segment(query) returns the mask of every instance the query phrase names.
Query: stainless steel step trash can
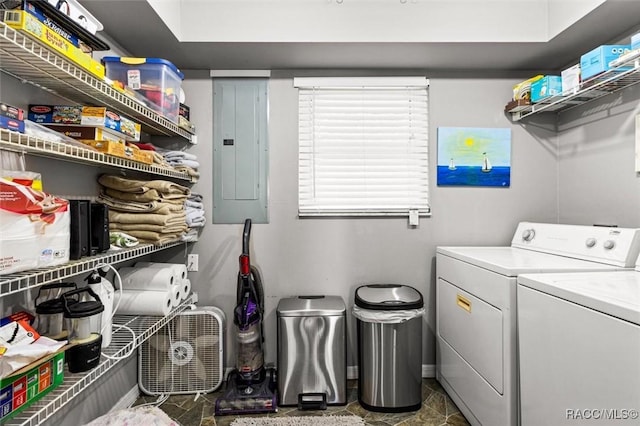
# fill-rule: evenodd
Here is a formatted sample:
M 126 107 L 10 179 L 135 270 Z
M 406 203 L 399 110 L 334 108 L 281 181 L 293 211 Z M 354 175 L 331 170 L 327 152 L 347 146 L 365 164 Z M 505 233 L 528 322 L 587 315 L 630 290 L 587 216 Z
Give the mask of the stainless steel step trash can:
M 347 403 L 346 346 L 346 305 L 340 296 L 299 296 L 280 299 L 277 309 L 277 354 L 279 406 L 297 405 L 299 409 L 326 409 L 327 405 L 343 405 Z
M 413 411 L 420 409 L 422 402 L 422 321 L 424 306 L 422 295 L 413 287 L 394 284 L 369 284 L 356 288 L 353 314 L 357 321 L 358 371 L 358 398 L 361 406 L 370 411 L 387 412 L 396 412 Z

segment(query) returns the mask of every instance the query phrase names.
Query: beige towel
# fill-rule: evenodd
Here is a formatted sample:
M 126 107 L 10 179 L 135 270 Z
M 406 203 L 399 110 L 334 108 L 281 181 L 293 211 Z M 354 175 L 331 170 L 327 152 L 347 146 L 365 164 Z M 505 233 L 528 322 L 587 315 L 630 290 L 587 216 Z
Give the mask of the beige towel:
M 108 206 L 111 209 L 124 212 L 153 212 L 164 206 L 156 201 L 143 202 L 123 201 L 110 196 L 102 192 L 98 197 L 97 201 Z
M 118 190 L 123 192 L 136 193 L 144 193 L 150 189 L 154 189 L 161 193 L 168 194 L 175 194 L 188 196 L 190 193 L 190 189 L 169 181 L 159 180 L 145 181 L 123 178 L 119 176 L 103 174 L 99 177 L 98 182 L 105 187 Z
M 185 223 L 185 216 L 184 212 L 180 213 L 177 212 L 168 214 L 148 213 L 128 213 L 109 210 L 109 221 L 111 222 L 135 224 L 140 224 L 140 223 L 161 225 L 166 226 Z
M 156 189 L 150 189 L 142 193 L 137 193 L 125 192 L 121 191 L 111 188 L 105 188 L 105 193 L 110 196 L 117 199 L 125 201 L 145 202 L 152 201 L 158 201 L 161 199 L 160 195 Z
M 167 226 L 151 224 L 136 224 L 120 223 L 114 222 L 109 224 L 109 230 L 116 230 L 126 232 L 133 230 L 142 231 L 149 231 L 161 233 L 170 233 L 174 234 L 183 232 L 187 230 L 188 228 L 186 224 L 178 224 Z
M 157 244 L 161 244 L 179 239 L 180 234 L 164 234 L 155 232 L 147 231 L 128 231 L 127 233 L 141 241 L 146 242 L 151 242 Z

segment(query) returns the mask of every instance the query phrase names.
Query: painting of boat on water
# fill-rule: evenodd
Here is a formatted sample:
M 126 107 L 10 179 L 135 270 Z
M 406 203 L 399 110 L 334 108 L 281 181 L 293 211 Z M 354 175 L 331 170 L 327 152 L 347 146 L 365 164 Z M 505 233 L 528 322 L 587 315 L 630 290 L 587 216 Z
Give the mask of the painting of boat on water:
M 477 128 L 455 127 L 438 127 L 437 186 L 491 186 L 510 187 L 511 151 L 511 128 Z

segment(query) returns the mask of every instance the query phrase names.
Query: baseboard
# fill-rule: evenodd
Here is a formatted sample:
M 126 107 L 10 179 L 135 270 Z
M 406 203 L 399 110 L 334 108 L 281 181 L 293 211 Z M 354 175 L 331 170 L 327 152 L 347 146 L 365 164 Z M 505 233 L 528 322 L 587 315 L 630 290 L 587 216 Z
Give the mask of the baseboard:
M 136 385 L 129 390 L 124 396 L 120 398 L 116 404 L 111 409 L 109 412 L 112 412 L 118 410 L 125 409 L 131 407 L 140 396 L 141 394 L 138 385 Z

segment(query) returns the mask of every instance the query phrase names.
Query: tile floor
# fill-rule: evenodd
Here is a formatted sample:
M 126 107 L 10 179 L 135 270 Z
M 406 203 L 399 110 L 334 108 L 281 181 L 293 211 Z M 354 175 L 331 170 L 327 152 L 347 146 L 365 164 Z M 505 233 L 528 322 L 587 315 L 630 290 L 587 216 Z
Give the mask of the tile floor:
M 410 426 L 439 426 L 450 425 L 461 426 L 469 424 L 438 382 L 434 379 L 423 379 L 422 391 L 423 405 L 419 411 L 404 413 L 375 413 L 363 409 L 357 401 L 357 380 L 352 380 L 348 382 L 349 393 L 348 404 L 344 406 L 331 406 L 326 410 L 310 411 L 299 411 L 294 407 L 279 407 L 277 412 L 267 416 L 316 416 L 339 415 L 357 415 L 363 418 L 368 426 L 389 426 L 393 425 Z M 232 416 L 214 416 L 214 402 L 223 391 L 224 385 L 218 391 L 202 396 L 195 401 L 193 395 L 173 395 L 159 407 L 183 426 L 228 426 L 236 418 Z M 136 401 L 136 405 L 141 403 L 155 401 L 156 397 L 143 396 Z M 259 415 L 249 415 L 254 417 Z

